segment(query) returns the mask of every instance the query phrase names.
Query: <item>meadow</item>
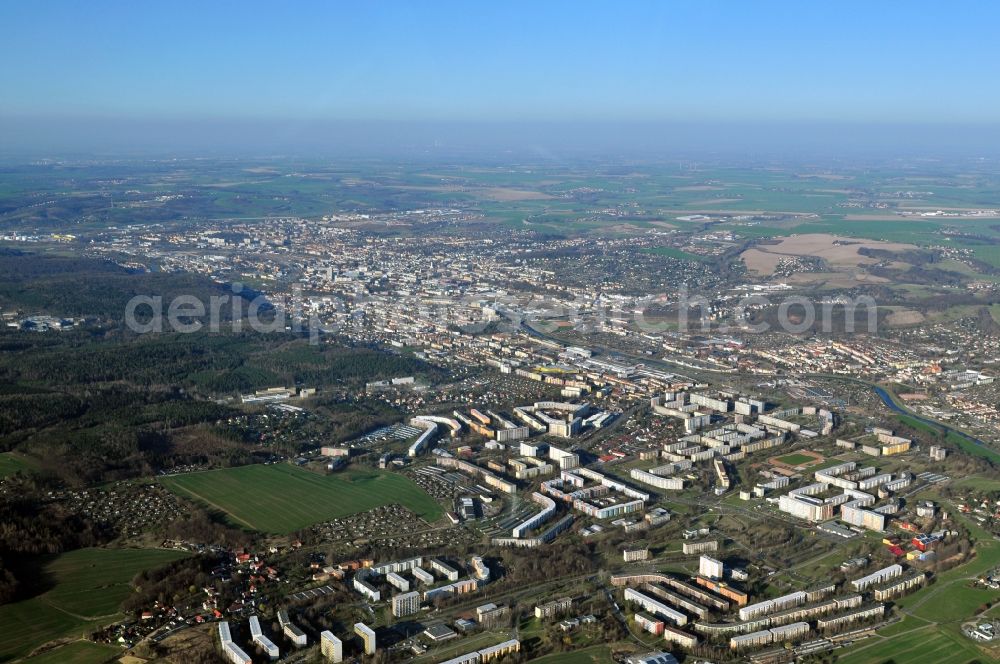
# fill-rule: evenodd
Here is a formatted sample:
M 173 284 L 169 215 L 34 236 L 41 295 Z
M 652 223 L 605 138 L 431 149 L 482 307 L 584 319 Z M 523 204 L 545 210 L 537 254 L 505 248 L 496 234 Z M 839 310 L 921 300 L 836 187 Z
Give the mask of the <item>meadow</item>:
M 969 580 L 1000 564 L 1000 544 L 978 525 L 959 515 L 976 540 L 976 555 L 968 562 L 938 575 L 936 582 L 900 599 L 895 604 L 905 612 L 903 620 L 878 631 L 878 636 L 862 641 L 837 659 L 838 664 L 879 664 L 890 661 L 923 664 L 935 664 L 942 662 L 965 664 L 975 661 L 995 661 L 996 651 L 986 655 L 976 644 L 961 633 L 961 623 L 969 620 L 984 603 L 995 599 L 997 593 L 983 588 L 970 587 Z
M 879 640 L 874 642 L 870 639 L 862 642 L 863 646 L 837 659 L 837 664 L 881 664 L 891 662 L 906 662 L 910 664 L 967 664 L 978 661 L 984 661 L 983 656 L 971 641 L 959 635 L 947 633 L 934 626 L 928 626 L 932 628 L 919 628 L 888 638 L 872 637 Z
M 254 530 L 271 533 L 290 533 L 316 523 L 346 516 L 389 504 L 400 504 L 431 523 L 444 514 L 439 504 L 412 481 L 401 475 L 373 470 L 347 471 L 327 476 L 284 464 L 246 466 L 165 477 L 160 480 L 169 489 L 225 513 L 233 523 Z
M 572 652 L 552 654 L 536 659 L 530 661 L 535 664 L 608 664 L 614 661 L 612 657 L 609 647 L 605 645 L 599 645 L 577 650 Z
M 0 478 L 13 474 L 19 471 L 26 471 L 31 468 L 31 464 L 21 456 L 11 453 L 0 453 Z
M 72 551 L 54 557 L 44 565 L 44 576 L 52 586 L 41 594 L 26 600 L 0 606 L 0 653 L 0 662 L 27 655 L 36 648 L 52 640 L 76 636 L 83 637 L 89 632 L 113 620 L 120 604 L 131 591 L 129 582 L 140 571 L 161 566 L 184 556 L 182 552 L 153 549 L 105 549 L 92 548 Z M 51 661 L 74 661 L 57 658 Z

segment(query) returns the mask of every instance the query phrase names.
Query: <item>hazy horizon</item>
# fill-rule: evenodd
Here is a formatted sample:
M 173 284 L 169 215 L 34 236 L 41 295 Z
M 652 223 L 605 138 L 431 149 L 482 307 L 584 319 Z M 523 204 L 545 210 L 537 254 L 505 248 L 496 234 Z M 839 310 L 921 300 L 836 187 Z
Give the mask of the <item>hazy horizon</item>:
M 1000 123 L 987 125 L 806 122 L 728 123 L 692 122 L 417 122 L 279 119 L 152 119 L 89 117 L 66 118 L 0 117 L 0 157 L 7 159 L 65 158 L 76 156 L 238 156 L 371 157 L 376 158 L 437 156 L 530 156 L 546 161 L 588 157 L 653 158 L 780 158 L 803 159 L 872 158 L 885 159 L 922 157 L 994 159 L 1000 157 Z
M 449 151 L 508 151 L 559 155 L 670 152 L 865 155 L 1000 155 L 1000 90 L 991 85 L 1000 51 L 992 34 L 1000 9 L 987 3 L 962 6 L 962 12 L 925 1 L 900 7 L 851 1 L 829 6 L 775 1 L 743 4 L 712 2 L 635 3 L 624 6 L 554 2 L 471 6 L 448 2 L 416 7 L 403 3 L 274 5 L 255 3 L 5 3 L 0 6 L 0 53 L 10 65 L 0 71 L 0 154 L 41 156 L 47 153 L 302 153 L 387 155 Z

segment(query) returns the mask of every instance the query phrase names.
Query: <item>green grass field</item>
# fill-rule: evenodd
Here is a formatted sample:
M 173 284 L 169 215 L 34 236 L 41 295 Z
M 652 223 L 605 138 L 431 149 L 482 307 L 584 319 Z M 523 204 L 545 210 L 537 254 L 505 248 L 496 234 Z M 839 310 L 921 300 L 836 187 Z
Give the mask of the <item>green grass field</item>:
M 0 607 L 0 661 L 23 656 L 51 640 L 75 636 L 82 637 L 103 624 L 112 621 L 122 600 L 131 592 L 129 582 L 140 571 L 160 566 L 184 556 L 181 552 L 151 549 L 82 549 L 55 556 L 44 569 L 54 585 L 51 589 L 36 597 Z
M 817 462 L 817 459 L 809 455 L 798 453 L 792 453 L 778 458 L 779 461 L 792 466 L 797 466 L 809 463 L 813 463 Z
M 76 641 L 66 645 L 27 659 L 25 663 L 36 664 L 101 664 L 120 657 L 123 652 L 120 648 L 101 644 L 97 644 L 87 641 Z
M 567 653 L 558 653 L 545 656 L 530 661 L 536 664 L 608 664 L 614 661 L 612 658 L 610 649 L 605 645 L 598 645 Z
M 685 260 L 688 260 L 702 262 L 709 260 L 707 257 L 696 254 L 692 254 L 673 247 L 654 247 L 647 250 L 648 253 Z
M 861 642 L 860 647 L 849 653 L 838 658 L 836 664 L 884 664 L 890 662 L 912 664 L 967 664 L 974 661 L 988 661 L 970 640 L 960 636 L 948 633 L 935 626 L 931 626 L 900 634 L 895 637 L 882 639 L 875 637 Z
M 11 475 L 19 471 L 28 471 L 32 466 L 24 459 L 20 456 L 12 453 L 0 453 L 0 477 Z
M 346 516 L 387 504 L 398 503 L 408 508 L 427 521 L 436 521 L 444 513 L 439 504 L 416 484 L 402 475 L 371 470 L 351 471 L 325 476 L 284 464 L 272 465 L 254 465 L 173 476 L 160 480 L 170 489 L 226 513 L 234 523 L 262 532 L 285 533 L 296 531 L 315 523 Z
M 995 661 L 990 652 L 986 654 L 973 642 L 961 634 L 960 627 L 963 622 L 972 618 L 976 610 L 986 601 L 995 598 L 995 592 L 969 586 L 968 580 L 1000 564 L 1000 544 L 976 524 L 958 514 L 976 540 L 976 556 L 969 562 L 939 574 L 936 582 L 898 600 L 896 604 L 909 614 L 901 621 L 878 632 L 879 636 L 861 642 L 838 659 L 838 664 L 879 664 L 889 661 L 923 664 L 949 663 L 964 664 L 974 661 Z

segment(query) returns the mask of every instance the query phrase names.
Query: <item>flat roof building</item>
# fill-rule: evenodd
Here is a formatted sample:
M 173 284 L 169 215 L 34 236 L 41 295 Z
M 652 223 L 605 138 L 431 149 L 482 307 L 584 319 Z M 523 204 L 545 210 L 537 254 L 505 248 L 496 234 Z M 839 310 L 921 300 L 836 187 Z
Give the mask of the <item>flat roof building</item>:
M 354 633 L 362 638 L 364 646 L 364 651 L 366 655 L 374 655 L 376 648 L 376 635 L 374 631 L 363 623 L 358 622 L 354 626 Z
M 396 595 L 392 599 L 392 612 L 394 617 L 402 617 L 414 614 L 420 610 L 421 594 L 416 591 Z
M 343 661 L 343 642 L 331 632 L 327 630 L 320 633 L 321 647 L 321 654 L 328 662 L 338 663 Z

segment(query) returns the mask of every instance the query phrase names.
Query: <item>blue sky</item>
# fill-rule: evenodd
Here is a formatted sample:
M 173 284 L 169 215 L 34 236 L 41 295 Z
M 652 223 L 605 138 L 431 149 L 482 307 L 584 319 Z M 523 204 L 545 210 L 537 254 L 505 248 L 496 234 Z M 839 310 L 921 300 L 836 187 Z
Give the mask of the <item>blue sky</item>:
M 1000 2 L 850 2 L 672 1 L 623 3 L 575 2 L 306 2 L 58 1 L 8 0 L 0 3 L 0 116 L 159 118 L 438 121 L 786 122 L 799 121 L 949 123 L 1000 123 Z

